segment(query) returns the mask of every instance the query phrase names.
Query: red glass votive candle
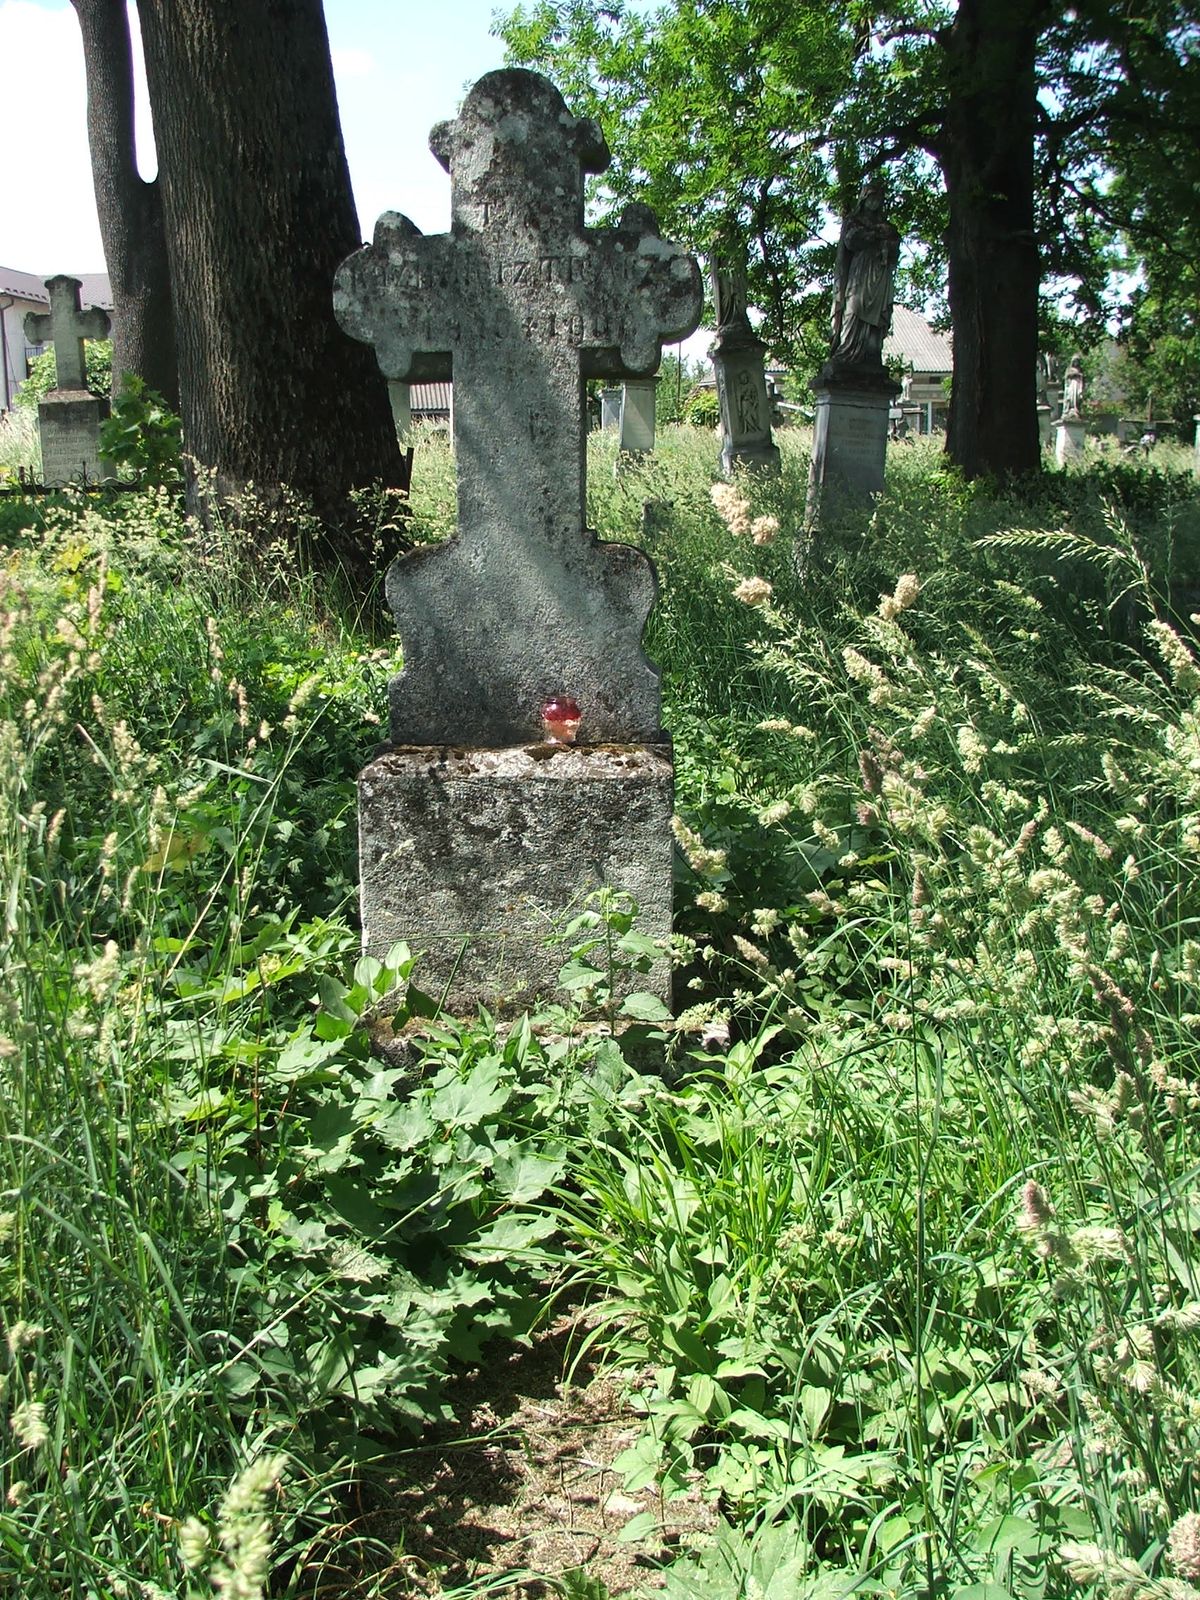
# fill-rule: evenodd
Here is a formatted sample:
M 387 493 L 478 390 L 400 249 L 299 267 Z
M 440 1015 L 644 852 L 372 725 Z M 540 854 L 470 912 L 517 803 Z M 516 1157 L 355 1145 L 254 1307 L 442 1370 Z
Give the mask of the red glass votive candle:
M 574 743 L 581 721 L 580 708 L 574 698 L 566 695 L 554 695 L 542 704 L 541 711 L 542 721 L 547 741 L 554 743 Z

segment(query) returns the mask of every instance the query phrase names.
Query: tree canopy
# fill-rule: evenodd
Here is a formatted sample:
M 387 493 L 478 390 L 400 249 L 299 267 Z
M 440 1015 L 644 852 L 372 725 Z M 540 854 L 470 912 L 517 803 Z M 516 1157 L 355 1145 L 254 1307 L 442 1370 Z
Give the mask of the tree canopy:
M 499 28 L 514 59 L 549 70 L 573 102 L 600 119 L 616 157 L 600 199 L 646 199 L 674 233 L 701 250 L 726 233 L 750 244 L 750 289 L 780 353 L 811 368 L 820 352 L 833 256 L 826 219 L 847 211 L 866 173 L 887 173 L 893 215 L 909 243 L 899 297 L 921 305 L 947 283 L 959 356 L 950 450 L 972 472 L 1035 465 L 1033 358 L 1039 288 L 1065 286 L 1077 314 L 1098 323 L 1112 308 L 1113 272 L 1169 249 L 1169 224 L 1193 203 L 1200 172 L 1200 91 L 1195 70 L 1200 31 L 1195 0 L 1087 0 L 1069 9 L 1034 0 L 999 7 L 972 0 L 893 0 L 887 4 L 830 0 L 672 0 L 652 10 L 617 0 L 544 0 L 512 11 Z M 1005 349 L 1014 336 L 1028 379 L 1009 372 Z M 1029 415 L 1016 437 L 1003 438 L 1014 408 Z M 1164 205 L 1148 206 L 1153 164 Z

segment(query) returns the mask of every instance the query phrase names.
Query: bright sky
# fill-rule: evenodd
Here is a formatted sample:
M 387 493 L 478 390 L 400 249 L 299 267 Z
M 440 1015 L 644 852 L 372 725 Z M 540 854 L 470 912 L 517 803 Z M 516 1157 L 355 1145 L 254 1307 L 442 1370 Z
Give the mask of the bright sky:
M 388 208 L 406 213 L 427 233 L 449 227 L 449 179 L 427 149 L 429 128 L 455 113 L 466 87 L 483 73 L 503 64 L 503 44 L 489 32 L 494 12 L 509 7 L 500 0 L 441 0 L 441 4 L 398 4 L 396 0 L 324 0 L 345 143 L 364 240 L 370 238 L 376 216 Z M 84 68 L 78 25 L 69 0 L 0 0 L 0 147 L 4 152 L 4 181 L 0 189 L 0 265 L 44 276 L 105 270 L 90 175 L 86 129 Z M 138 107 L 139 161 L 145 176 L 154 174 L 154 156 L 144 92 Z

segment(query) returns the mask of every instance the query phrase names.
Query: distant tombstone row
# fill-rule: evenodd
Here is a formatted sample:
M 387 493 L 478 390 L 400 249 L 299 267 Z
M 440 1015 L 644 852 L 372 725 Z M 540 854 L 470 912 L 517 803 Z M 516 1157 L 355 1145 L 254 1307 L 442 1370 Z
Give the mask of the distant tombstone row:
M 456 120 L 434 127 L 430 146 L 451 175 L 451 232 L 428 238 L 395 212 L 380 217 L 372 242 L 342 263 L 334 283 L 334 310 L 345 331 L 374 347 L 383 376 L 396 383 L 454 375 L 458 537 L 399 559 L 388 571 L 386 591 L 404 650 L 404 670 L 390 685 L 390 743 L 359 777 L 361 904 L 365 949 L 378 956 L 401 938 L 423 957 L 417 980 L 458 1013 L 517 1005 L 553 990 L 564 953 L 545 944 L 589 888 L 612 887 L 637 901 L 642 929 L 662 947 L 647 973 L 631 973 L 617 984 L 669 996 L 673 775 L 670 744 L 662 728 L 659 673 L 643 654 L 641 636 L 656 591 L 652 563 L 635 547 L 599 542 L 585 524 L 585 377 L 641 379 L 649 400 L 663 342 L 687 337 L 699 321 L 703 298 L 696 262 L 660 237 L 651 212 L 630 206 L 614 229 L 583 226 L 583 175 L 606 167 L 609 154 L 596 124 L 571 115 L 556 88 L 534 73 L 513 69 L 489 74 L 473 85 Z
M 48 313 L 27 313 L 24 322 L 25 337 L 33 344 L 53 343 L 56 384 L 39 403 L 38 413 L 44 484 L 53 488 L 80 482 L 95 482 L 104 475 L 98 444 L 102 405 L 86 386 L 84 341 L 107 338 L 112 325 L 108 314 L 98 307 L 80 308 L 81 281 L 61 274 L 45 281 L 51 305 Z

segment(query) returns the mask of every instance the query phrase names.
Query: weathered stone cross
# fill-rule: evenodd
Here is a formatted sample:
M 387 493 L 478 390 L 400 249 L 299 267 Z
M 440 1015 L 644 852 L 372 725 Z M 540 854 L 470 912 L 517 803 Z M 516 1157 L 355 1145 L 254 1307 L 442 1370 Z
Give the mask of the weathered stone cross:
M 45 281 L 51 308 L 48 313 L 27 313 L 24 320 L 25 335 L 33 343 L 53 342 L 56 368 L 56 389 L 61 390 L 84 390 L 86 386 L 86 371 L 83 340 L 108 338 L 112 320 L 103 309 L 94 307 L 82 312 L 80 302 L 81 281 L 66 275 L 59 275 Z
M 395 212 L 380 217 L 372 243 L 343 262 L 335 281 L 335 315 L 349 334 L 374 345 L 381 370 L 391 380 L 453 375 L 459 534 L 450 544 L 416 552 L 392 565 L 386 588 L 405 651 L 405 670 L 391 685 L 391 737 L 394 744 L 512 745 L 541 739 L 541 704 L 552 695 L 571 695 L 582 709 L 581 742 L 654 742 L 662 738 L 659 679 L 639 643 L 656 587 L 651 563 L 633 547 L 598 542 L 585 526 L 585 377 L 647 374 L 658 368 L 662 342 L 684 337 L 697 326 L 703 302 L 699 270 L 691 258 L 659 237 L 652 213 L 630 206 L 616 228 L 590 230 L 583 226 L 583 174 L 603 170 L 610 157 L 597 125 L 571 115 L 555 87 L 535 73 L 505 69 L 476 83 L 456 120 L 434 128 L 430 147 L 452 176 L 451 233 L 427 237 Z

